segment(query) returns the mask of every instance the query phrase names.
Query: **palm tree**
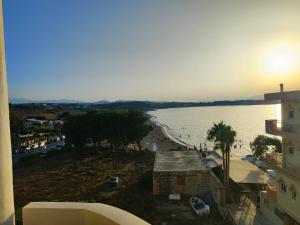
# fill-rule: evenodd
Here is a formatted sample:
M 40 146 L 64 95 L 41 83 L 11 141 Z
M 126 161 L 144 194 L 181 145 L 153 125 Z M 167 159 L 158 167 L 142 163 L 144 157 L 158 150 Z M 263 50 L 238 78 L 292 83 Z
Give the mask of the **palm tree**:
M 214 148 L 215 150 L 220 149 L 222 153 L 222 162 L 223 172 L 225 191 L 225 196 L 227 201 L 228 199 L 229 195 L 229 179 L 230 157 L 230 151 L 232 146 L 235 141 L 236 133 L 232 128 L 231 126 L 227 125 L 222 121 L 221 122 L 217 124 L 215 122 L 212 128 L 208 130 L 207 135 L 207 140 L 215 142 L 214 143 Z

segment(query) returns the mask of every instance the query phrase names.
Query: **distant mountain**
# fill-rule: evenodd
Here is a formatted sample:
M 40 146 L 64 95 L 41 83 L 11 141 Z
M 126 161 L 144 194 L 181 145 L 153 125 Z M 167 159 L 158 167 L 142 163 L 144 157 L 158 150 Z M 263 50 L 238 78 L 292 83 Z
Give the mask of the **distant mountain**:
M 22 98 L 12 98 L 8 101 L 12 104 L 21 104 L 38 103 L 55 104 L 72 104 L 79 103 L 84 104 L 82 103 L 87 103 L 87 102 L 75 100 L 62 99 L 38 100 L 33 100 Z
M 278 103 L 273 101 L 257 100 L 233 100 L 235 101 L 224 100 L 224 101 L 202 102 L 162 102 L 140 101 L 120 101 L 112 102 L 105 104 L 98 104 L 88 105 L 87 108 L 100 109 L 134 109 L 147 110 L 162 109 L 169 108 L 190 107 L 213 106 L 226 106 L 249 105 L 258 105 L 273 104 Z
M 249 99 L 251 100 L 225 100 L 221 101 L 201 102 L 167 102 L 145 101 L 137 101 L 123 100 L 119 100 L 112 102 L 104 100 L 93 102 L 86 102 L 75 100 L 68 100 L 64 99 L 56 100 L 29 100 L 21 98 L 10 98 L 10 103 L 19 105 L 32 103 L 35 104 L 39 104 L 43 103 L 48 104 L 54 104 L 52 105 L 58 104 L 65 108 L 74 109 L 133 109 L 146 110 L 144 111 L 150 110 L 170 108 L 189 107 L 214 106 L 225 106 L 248 105 L 255 105 L 274 104 L 279 103 L 276 101 L 267 101 L 259 99 L 257 100 Z
M 110 103 L 110 101 L 104 100 L 100 100 L 92 103 L 93 104 L 106 104 Z

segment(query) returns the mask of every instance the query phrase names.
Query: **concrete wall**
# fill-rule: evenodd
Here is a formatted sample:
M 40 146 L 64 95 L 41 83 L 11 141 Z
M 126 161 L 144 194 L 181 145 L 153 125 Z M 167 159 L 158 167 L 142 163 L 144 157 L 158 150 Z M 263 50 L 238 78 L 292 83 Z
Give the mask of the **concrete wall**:
M 300 179 L 295 178 L 283 172 L 277 171 L 279 172 L 278 176 L 279 180 L 282 180 L 286 186 L 286 192 L 280 191 L 280 182 L 278 182 L 278 186 L 277 199 L 278 205 L 288 214 L 293 218 L 300 223 Z M 295 188 L 295 190 L 297 194 L 296 199 L 292 199 L 292 188 Z
M 12 167 L 12 159 L 11 148 L 10 131 L 9 119 L 8 102 L 8 95 L 6 75 L 5 55 L 4 36 L 3 24 L 2 5 L 2 1 L 0 0 L 0 58 L 0 225 L 10 225 L 14 224 L 14 211 L 13 190 Z
M 135 216 L 123 210 L 110 206 L 104 204 L 96 203 L 67 203 L 59 202 L 61 203 L 45 202 L 34 202 L 36 203 L 31 203 L 24 207 L 22 212 L 23 216 L 23 224 L 26 225 L 98 225 L 102 224 L 109 225 L 150 225 L 150 224 Z
M 189 196 L 194 195 L 200 195 L 204 193 L 209 191 L 209 186 L 210 180 L 208 171 L 201 171 L 181 172 L 177 172 L 174 171 L 170 172 L 153 172 L 153 195 L 168 195 L 172 193 L 178 193 Z M 185 185 L 178 184 L 177 180 L 178 176 L 185 177 Z
M 211 171 L 209 171 L 210 175 L 210 183 L 209 187 L 210 191 L 214 198 L 217 204 L 222 206 L 223 205 L 224 205 L 226 201 L 225 196 L 225 189 L 224 185 L 220 182 L 219 178 Z
M 283 101 L 281 106 L 282 117 L 282 121 L 284 121 L 284 123 L 294 125 L 300 125 L 300 100 L 295 100 L 291 101 Z M 294 117 L 293 119 L 289 119 L 288 114 L 288 112 L 291 110 L 295 111 L 294 112 Z
M 283 166 L 291 170 L 295 167 L 299 167 L 300 168 L 300 118 L 300 100 L 295 100 L 291 101 L 284 101 L 281 106 L 282 114 L 283 127 L 286 127 L 286 129 L 289 129 L 296 133 L 296 138 L 283 137 Z M 294 111 L 294 118 L 290 119 L 288 115 L 290 110 Z M 293 146 L 294 148 L 294 152 L 292 155 L 288 150 L 289 146 Z
M 283 152 L 282 156 L 283 160 L 283 167 L 293 172 L 297 172 L 295 170 L 296 168 L 300 168 L 300 136 L 298 140 L 293 140 L 283 137 L 282 141 L 283 143 Z M 289 151 L 289 147 L 293 147 L 294 149 L 293 153 L 290 153 Z M 298 175 L 299 175 L 300 178 L 300 172 Z
M 267 198 L 267 192 L 265 191 L 261 191 L 260 194 L 260 207 L 259 209 L 262 214 L 268 219 L 271 221 L 272 221 L 272 225 L 282 225 L 284 224 L 282 219 L 278 217 L 275 213 L 275 211 L 276 203 L 271 201 L 268 199 Z

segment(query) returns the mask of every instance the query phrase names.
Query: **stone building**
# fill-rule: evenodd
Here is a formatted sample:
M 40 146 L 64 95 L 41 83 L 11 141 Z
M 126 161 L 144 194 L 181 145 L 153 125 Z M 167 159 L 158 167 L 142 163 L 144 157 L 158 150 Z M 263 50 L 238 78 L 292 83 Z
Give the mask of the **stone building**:
M 209 191 L 210 187 L 210 175 L 209 170 L 204 163 L 199 157 L 198 153 L 194 151 L 167 151 L 163 152 L 157 152 L 156 155 L 153 172 L 153 195 L 166 195 L 174 193 L 178 193 L 189 196 L 194 195 L 200 195 L 204 193 Z

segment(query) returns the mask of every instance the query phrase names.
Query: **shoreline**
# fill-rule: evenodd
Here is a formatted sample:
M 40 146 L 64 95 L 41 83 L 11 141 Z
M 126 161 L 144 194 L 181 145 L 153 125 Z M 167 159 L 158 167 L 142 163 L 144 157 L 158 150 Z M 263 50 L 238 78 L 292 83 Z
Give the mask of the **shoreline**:
M 185 147 L 194 147 L 182 141 L 177 139 L 177 138 L 173 136 L 168 132 L 164 126 L 159 125 L 155 124 L 159 127 L 160 127 L 161 130 L 164 136 L 169 139 L 169 140 L 174 142 Z
M 162 139 L 166 139 L 179 147 L 188 148 L 194 148 L 194 146 L 183 141 L 171 135 L 169 131 L 168 133 L 168 126 L 166 125 L 161 124 L 158 122 L 151 119 L 154 118 L 150 116 L 150 122 L 154 127 L 159 128 L 161 134 L 160 137 Z M 231 155 L 232 154 L 236 157 L 241 158 L 245 157 L 246 153 L 251 154 L 251 153 L 249 150 L 245 149 L 244 148 L 245 154 L 242 155 L 234 152 L 235 151 L 231 151 Z M 150 142 L 159 144 L 160 143 L 156 140 L 153 140 Z M 208 150 L 210 151 L 214 151 L 209 147 Z M 233 148 L 232 150 L 234 150 Z

